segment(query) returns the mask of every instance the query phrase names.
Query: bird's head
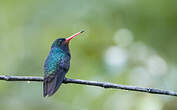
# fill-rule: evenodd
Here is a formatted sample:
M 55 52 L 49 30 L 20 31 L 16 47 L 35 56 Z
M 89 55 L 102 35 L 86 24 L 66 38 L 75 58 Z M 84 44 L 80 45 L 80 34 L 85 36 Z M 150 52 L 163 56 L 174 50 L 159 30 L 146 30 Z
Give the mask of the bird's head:
M 85 31 L 81 31 L 67 38 L 59 38 L 54 41 L 51 48 L 59 48 L 65 51 L 68 51 L 69 49 L 69 43 L 71 39 L 84 32 Z

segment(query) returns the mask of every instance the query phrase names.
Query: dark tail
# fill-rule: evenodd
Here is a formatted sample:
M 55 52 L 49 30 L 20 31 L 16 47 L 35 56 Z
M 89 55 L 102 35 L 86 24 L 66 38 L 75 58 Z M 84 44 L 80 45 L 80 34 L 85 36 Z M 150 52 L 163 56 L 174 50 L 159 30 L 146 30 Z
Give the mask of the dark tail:
M 59 73 L 52 74 L 46 77 L 44 77 L 43 86 L 43 95 L 45 98 L 48 94 L 48 96 L 52 96 L 58 89 L 61 85 L 64 79 L 65 75 L 65 73 L 63 73 L 59 72 Z

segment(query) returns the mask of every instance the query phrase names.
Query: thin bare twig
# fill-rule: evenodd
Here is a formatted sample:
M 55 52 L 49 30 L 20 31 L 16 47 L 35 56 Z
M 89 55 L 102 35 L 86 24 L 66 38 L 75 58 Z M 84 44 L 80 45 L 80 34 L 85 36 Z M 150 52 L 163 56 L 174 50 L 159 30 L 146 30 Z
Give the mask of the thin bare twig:
M 85 80 L 75 79 L 65 78 L 63 82 L 64 83 L 66 84 L 71 83 L 77 84 L 88 85 L 101 87 L 105 88 L 120 89 L 133 91 L 144 92 L 154 94 L 160 94 L 164 95 L 177 96 L 177 92 L 164 90 L 157 89 L 151 88 L 141 87 L 133 86 L 123 85 L 117 84 L 106 82 L 91 81 Z M 34 81 L 38 82 L 43 81 L 43 77 L 39 77 L 25 76 L 14 76 L 0 75 L 0 80 L 13 81 Z

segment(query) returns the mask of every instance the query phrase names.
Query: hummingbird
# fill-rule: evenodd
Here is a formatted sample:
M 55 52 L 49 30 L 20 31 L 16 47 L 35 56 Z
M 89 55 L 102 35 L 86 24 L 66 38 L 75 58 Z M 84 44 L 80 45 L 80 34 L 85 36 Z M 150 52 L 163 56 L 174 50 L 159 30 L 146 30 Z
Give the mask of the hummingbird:
M 58 90 L 62 83 L 65 77 L 65 75 L 68 71 L 70 67 L 70 62 L 71 56 L 70 54 L 69 43 L 71 39 L 84 32 L 85 31 L 81 31 L 67 38 L 59 38 L 54 41 L 52 45 L 49 53 L 47 58 L 46 59 L 44 63 L 44 68 L 43 66 L 44 72 L 43 90 L 43 95 L 44 97 L 49 96 L 51 96 Z

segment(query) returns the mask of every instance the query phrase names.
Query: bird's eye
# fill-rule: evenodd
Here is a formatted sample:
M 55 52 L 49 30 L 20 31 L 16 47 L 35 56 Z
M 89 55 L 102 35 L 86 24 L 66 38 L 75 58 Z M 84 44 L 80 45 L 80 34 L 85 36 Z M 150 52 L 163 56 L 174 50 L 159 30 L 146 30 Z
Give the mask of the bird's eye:
M 61 45 L 61 41 L 59 39 L 57 43 L 59 44 L 57 45 Z

